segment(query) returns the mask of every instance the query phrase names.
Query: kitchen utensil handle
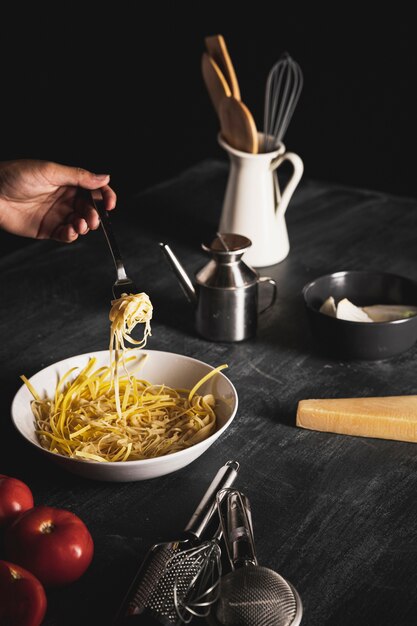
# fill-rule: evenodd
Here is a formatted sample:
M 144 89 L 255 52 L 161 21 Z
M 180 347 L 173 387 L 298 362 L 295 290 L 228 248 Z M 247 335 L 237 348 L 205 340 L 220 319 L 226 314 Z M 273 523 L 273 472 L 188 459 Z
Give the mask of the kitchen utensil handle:
M 271 301 L 263 308 L 259 311 L 259 315 L 260 314 L 264 312 L 268 309 L 275 303 L 277 295 L 277 285 L 274 279 L 273 279 L 269 277 L 259 277 L 258 282 L 258 283 L 265 284 L 269 284 L 272 288 L 272 292 Z
M 239 468 L 239 463 L 232 459 L 219 469 L 217 473 L 194 513 L 188 523 L 185 529 L 187 533 L 199 538 L 216 510 L 216 496 L 218 491 L 230 487 L 233 483 L 237 475 Z
M 91 191 L 90 193 L 92 203 L 99 216 L 101 225 L 111 252 L 116 269 L 117 274 L 117 278 L 122 280 L 127 278 L 126 272 L 122 261 L 121 254 L 117 242 L 115 238 L 108 211 L 104 209 L 104 205 L 103 200 L 95 200 Z
M 296 154 L 291 152 L 287 152 L 275 158 L 271 163 L 270 168 L 273 173 L 286 160 L 292 164 L 293 168 L 293 173 L 283 192 L 278 193 L 279 187 L 276 182 L 276 190 L 278 203 L 277 207 L 277 215 L 283 216 L 284 215 L 289 203 L 294 192 L 299 183 L 304 171 L 304 167 L 302 159 Z
M 218 511 L 223 533 L 224 542 L 232 570 L 252 564 L 258 565 L 255 548 L 253 533 L 252 517 L 248 498 L 241 492 L 237 490 L 229 489 L 222 503 L 218 501 Z M 226 509 L 226 515 L 224 515 L 223 509 Z
M 228 498 L 228 519 L 229 535 L 228 539 L 231 551 L 231 564 L 233 568 L 239 568 L 250 564 L 257 565 L 258 563 L 255 552 L 255 548 L 253 538 L 253 533 L 252 520 L 249 499 L 242 493 L 239 492 L 235 493 L 231 493 Z

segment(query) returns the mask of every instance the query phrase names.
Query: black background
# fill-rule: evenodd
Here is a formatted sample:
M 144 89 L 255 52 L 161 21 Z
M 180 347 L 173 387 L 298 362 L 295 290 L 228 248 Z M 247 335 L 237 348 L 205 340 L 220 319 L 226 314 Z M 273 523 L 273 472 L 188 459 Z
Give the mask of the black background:
M 35 157 L 83 166 L 98 172 L 111 172 L 114 189 L 123 195 L 158 182 L 205 158 L 225 158 L 215 139 L 219 127 L 201 76 L 200 61 L 205 35 L 223 33 L 238 75 L 243 99 L 253 112 L 258 126 L 262 124 L 265 80 L 269 69 L 285 49 L 298 61 L 304 72 L 305 87 L 285 140 L 287 148 L 303 156 L 306 177 L 411 196 L 415 195 L 416 88 L 416 45 L 414 19 L 405 12 L 393 11 L 393 6 L 364 14 L 364 6 L 337 2 L 323 9 L 318 3 L 230 2 L 162 2 L 152 4 L 134 3 L 103 6 L 94 15 L 86 13 L 87 5 L 57 5 L 52 11 L 39 5 L 3 10 L 1 45 L 1 130 L 0 159 Z

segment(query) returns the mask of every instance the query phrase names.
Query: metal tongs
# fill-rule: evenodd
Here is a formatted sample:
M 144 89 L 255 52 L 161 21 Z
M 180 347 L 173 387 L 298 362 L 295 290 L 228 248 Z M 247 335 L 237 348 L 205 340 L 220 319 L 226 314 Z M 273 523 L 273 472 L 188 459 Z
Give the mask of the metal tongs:
M 112 255 L 113 260 L 116 268 L 117 278 L 112 287 L 113 295 L 114 299 L 118 299 L 124 294 L 135 294 L 139 291 L 132 279 L 127 276 L 120 252 L 111 223 L 108 211 L 104 209 L 104 203 L 102 199 L 95 199 L 92 191 L 88 191 L 89 196 L 92 203 L 99 216 L 101 224 L 103 230 Z

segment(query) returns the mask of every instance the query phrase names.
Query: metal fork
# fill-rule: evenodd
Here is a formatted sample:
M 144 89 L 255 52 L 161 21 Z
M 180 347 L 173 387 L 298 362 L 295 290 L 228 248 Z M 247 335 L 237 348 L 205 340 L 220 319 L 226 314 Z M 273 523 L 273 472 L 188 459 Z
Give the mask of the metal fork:
M 104 204 L 103 200 L 95 199 L 92 192 L 90 192 L 91 201 L 100 218 L 101 225 L 111 252 L 116 269 L 117 274 L 117 278 L 112 287 L 114 299 L 118 299 L 124 294 L 137 294 L 139 291 L 135 283 L 127 276 L 118 245 L 115 238 L 108 211 L 104 209 Z

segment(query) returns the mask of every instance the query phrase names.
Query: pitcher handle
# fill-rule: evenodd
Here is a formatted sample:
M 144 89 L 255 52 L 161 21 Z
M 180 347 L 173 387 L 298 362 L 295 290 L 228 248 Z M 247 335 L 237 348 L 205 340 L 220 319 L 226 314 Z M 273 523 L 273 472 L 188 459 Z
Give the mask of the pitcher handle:
M 264 308 L 259 311 L 259 315 L 260 314 L 264 312 L 272 306 L 276 300 L 277 294 L 277 286 L 275 280 L 269 277 L 265 276 L 258 278 L 258 283 L 267 283 L 272 286 L 272 294 L 271 301 Z
M 296 154 L 291 152 L 287 152 L 278 156 L 271 163 L 270 168 L 273 173 L 276 194 L 277 196 L 277 214 L 284 215 L 293 194 L 302 176 L 304 169 L 303 160 Z M 278 184 L 277 176 L 275 170 L 286 160 L 290 161 L 293 166 L 293 173 L 284 190 L 281 194 Z

